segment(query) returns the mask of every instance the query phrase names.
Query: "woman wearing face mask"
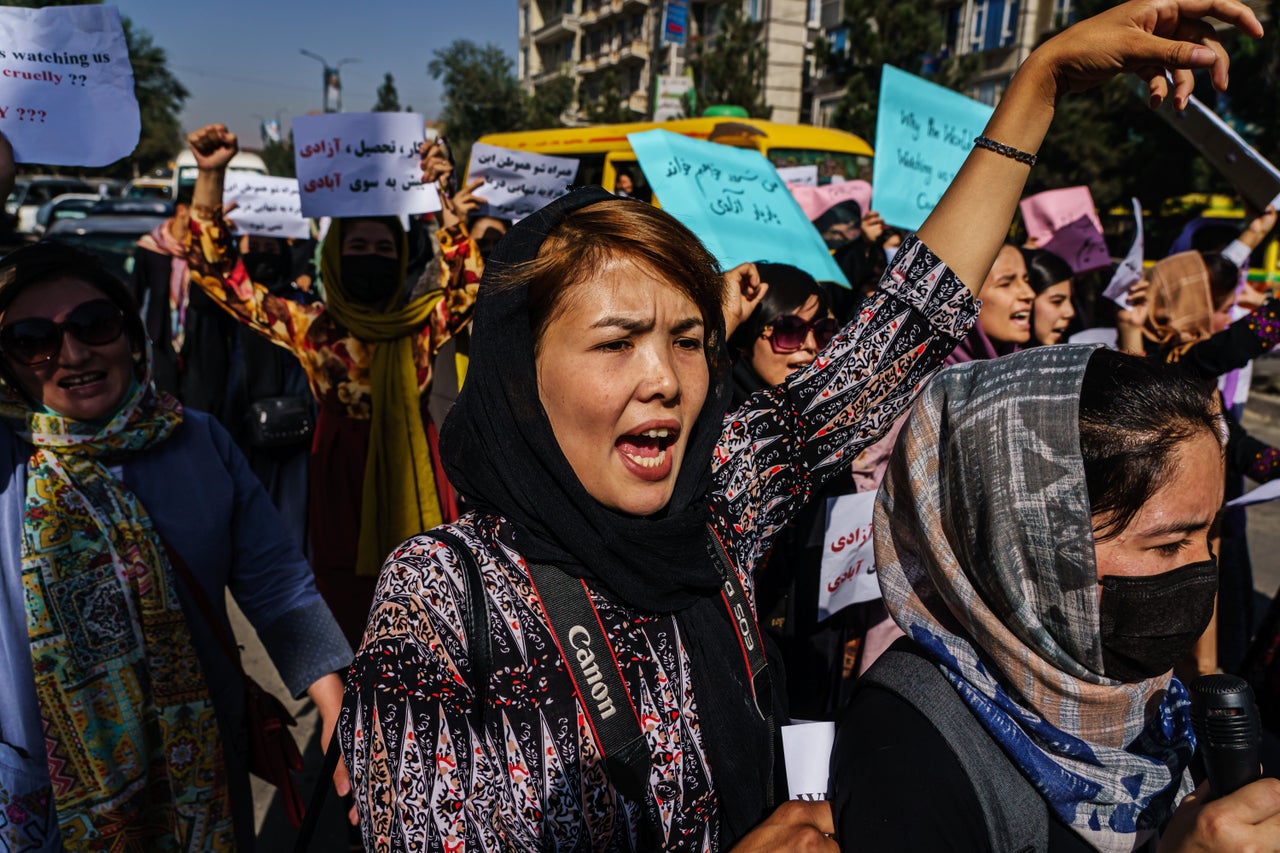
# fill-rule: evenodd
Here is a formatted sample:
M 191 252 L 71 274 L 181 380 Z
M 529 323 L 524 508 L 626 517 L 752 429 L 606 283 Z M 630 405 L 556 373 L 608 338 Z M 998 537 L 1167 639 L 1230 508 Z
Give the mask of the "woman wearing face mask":
M 866 444 L 882 434 L 974 321 L 973 290 L 994 261 L 1027 177 L 1029 156 L 996 146 L 974 150 L 917 236 L 905 242 L 876 295 L 813 363 L 724 418 L 730 387 L 722 365 L 723 283 L 717 265 L 697 239 L 664 212 L 588 188 L 561 198 L 514 226 L 490 257 L 476 309 L 468 380 L 443 429 L 441 456 L 471 510 L 456 523 L 409 540 L 388 559 L 345 697 L 340 741 L 351 766 L 366 845 L 376 849 L 720 850 L 835 849 L 829 811 L 824 803 L 788 803 L 772 813 L 775 711 L 750 591 L 753 575 L 776 532 Z M 1025 152 L 1039 147 L 1059 97 L 1123 71 L 1169 60 L 1214 67 L 1218 86 L 1225 85 L 1226 55 L 1168 39 L 1177 32 L 1216 42 L 1183 16 L 1200 5 L 1143 1 L 1114 8 L 1048 41 L 1022 65 L 986 127 L 986 137 Z M 1221 2 L 1214 11 L 1257 35 L 1256 17 L 1241 3 Z M 1185 104 L 1192 75 L 1178 70 L 1175 97 Z M 1157 101 L 1169 93 L 1163 73 L 1148 77 Z
M 1022 253 L 1027 270 L 1027 281 L 1035 295 L 1032 312 L 1032 330 L 1031 345 L 1048 345 L 1062 343 L 1076 314 L 1073 302 L 1073 271 L 1068 263 L 1059 256 L 1049 251 L 1040 249 L 1023 249 Z
M 208 415 L 184 408 L 152 385 L 150 351 L 136 305 L 125 288 L 92 258 L 58 244 L 38 244 L 9 254 L 0 263 L 0 446 L 5 481 L 0 493 L 0 679 L 0 849 L 48 852 L 104 849 L 251 851 L 255 838 L 249 783 L 244 683 L 232 653 L 224 600 L 229 591 L 259 635 L 290 692 L 309 695 L 321 710 L 325 742 L 331 735 L 342 696 L 338 671 L 350 662 L 351 650 L 316 590 L 310 569 L 228 434 Z
M 997 361 L 975 362 L 942 372 L 917 403 L 875 510 L 877 565 L 887 607 L 907 635 L 868 672 L 842 722 L 832 762 L 834 806 L 849 849 L 1115 851 L 1166 850 L 1272 848 L 1280 832 L 1280 783 L 1267 779 L 1208 806 L 1204 789 L 1193 798 L 1187 769 L 1194 749 L 1187 691 L 1170 671 L 1211 619 L 1217 581 L 1208 536 L 1222 502 L 1223 424 L 1209 385 L 1151 360 L 1086 346 L 1040 348 Z
M 1020 249 L 1012 244 L 1005 244 L 1001 248 L 978 293 L 982 303 L 978 322 L 966 338 L 947 359 L 949 365 L 971 360 L 995 358 L 1015 351 L 1027 345 L 1032 339 L 1031 314 L 1036 294 L 1027 281 L 1027 267 Z
M 1171 256 L 1152 267 L 1147 276 L 1149 285 L 1139 291 L 1142 303 L 1127 313 L 1128 323 L 1120 326 L 1121 346 L 1128 349 L 1138 346 L 1134 329 L 1140 329 L 1140 340 L 1152 357 L 1171 362 L 1190 375 L 1209 380 L 1246 365 L 1251 360 L 1272 350 L 1280 340 L 1280 301 L 1269 299 L 1240 320 L 1229 322 L 1238 280 L 1238 268 L 1220 254 L 1191 251 Z M 1252 634 L 1253 578 L 1247 544 L 1245 512 L 1237 507 L 1224 513 L 1221 546 L 1220 602 L 1217 615 L 1216 650 L 1202 650 L 1201 669 L 1217 665 L 1232 670 L 1241 662 Z M 1261 484 L 1280 476 L 1280 452 L 1249 435 L 1223 404 L 1231 434 L 1227 445 L 1226 492 L 1228 501 L 1242 494 L 1245 476 Z
M 468 320 L 475 290 L 464 268 L 478 264 L 478 256 L 459 224 L 446 216 L 440 240 L 446 265 L 459 274 L 445 277 L 453 286 L 410 299 L 406 293 L 407 239 L 395 217 L 336 219 L 322 245 L 320 277 L 327 297 L 325 303 L 302 304 L 275 296 L 241 264 L 220 208 L 225 166 L 238 149 L 237 139 L 220 124 L 193 131 L 188 140 L 200 170 L 194 193 L 190 260 L 194 281 L 215 301 L 260 334 L 295 353 L 307 374 L 320 409 L 311 451 L 309 512 L 310 553 L 320 588 L 352 642 L 357 642 L 367 614 L 377 570 L 386 554 L 402 539 L 456 515 L 452 493 L 436 461 L 436 430 L 425 411 L 433 358 L 447 339 Z

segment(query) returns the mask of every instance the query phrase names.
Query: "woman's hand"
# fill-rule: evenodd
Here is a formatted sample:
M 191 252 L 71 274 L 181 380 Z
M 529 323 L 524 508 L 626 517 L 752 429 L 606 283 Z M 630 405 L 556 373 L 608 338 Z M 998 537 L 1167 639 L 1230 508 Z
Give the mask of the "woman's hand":
M 321 717 L 322 728 L 321 737 L 321 748 L 323 753 L 327 753 L 333 738 L 342 705 L 343 693 L 343 682 L 335 672 L 316 680 L 307 690 L 308 695 L 316 705 Z M 339 796 L 345 796 L 350 792 L 351 787 L 344 758 L 340 755 L 333 777 L 334 787 Z M 358 825 L 358 817 L 354 805 L 348 813 L 348 818 L 352 825 Z
M 1078 23 L 1050 40 L 1035 52 L 1050 69 L 1054 85 L 1053 96 L 1087 90 L 1119 74 L 1131 71 L 1146 82 L 1153 109 L 1171 94 L 1166 71 L 1173 76 L 1173 95 L 1177 109 L 1184 108 L 1194 88 L 1192 70 L 1210 68 L 1214 87 L 1223 92 L 1227 86 L 1229 58 L 1212 26 L 1200 19 L 1210 16 L 1230 24 L 1254 38 L 1262 35 L 1262 27 L 1252 9 L 1237 0 L 1131 0 Z
M 188 145 L 194 156 L 198 168 L 203 171 L 223 170 L 239 150 L 238 140 L 235 134 L 230 132 L 224 124 L 211 124 L 190 133 L 187 138 Z
M 877 211 L 869 211 L 862 216 L 860 223 L 861 232 L 866 240 L 870 243 L 874 243 L 878 241 L 883 234 L 885 228 L 885 224 L 883 219 Z
M 1239 237 L 1240 242 L 1252 249 L 1256 249 L 1265 239 L 1275 226 L 1277 221 L 1277 209 L 1272 205 L 1268 205 L 1264 212 L 1257 217 L 1251 220 Z
M 731 336 L 738 326 L 750 316 L 768 289 L 767 283 L 762 282 L 757 267 L 752 263 L 743 263 L 725 273 L 725 294 L 723 307 L 726 330 L 726 339 Z
M 470 215 L 482 205 L 487 203 L 487 200 L 474 194 L 476 190 L 484 184 L 484 178 L 477 178 L 457 193 L 452 200 L 454 213 L 462 220 L 466 221 Z
M 734 845 L 730 853 L 772 853 L 776 851 L 800 851 L 816 853 L 839 853 L 839 847 L 833 837 L 834 828 L 830 802 L 809 802 L 793 800 L 779 806 L 769 817 Z
M 1145 347 L 1143 333 L 1150 311 L 1149 291 L 1150 283 L 1145 277 L 1132 285 L 1128 294 L 1130 308 L 1117 311 L 1116 318 L 1118 337 L 1117 346 L 1121 351 L 1137 355 L 1145 355 Z
M 1209 793 L 1208 784 L 1203 784 L 1192 794 L 1186 797 L 1175 812 L 1163 835 L 1158 849 L 1159 853 L 1195 853 L 1205 851 L 1280 851 L 1280 780 L 1268 778 L 1254 782 L 1225 797 L 1206 802 Z

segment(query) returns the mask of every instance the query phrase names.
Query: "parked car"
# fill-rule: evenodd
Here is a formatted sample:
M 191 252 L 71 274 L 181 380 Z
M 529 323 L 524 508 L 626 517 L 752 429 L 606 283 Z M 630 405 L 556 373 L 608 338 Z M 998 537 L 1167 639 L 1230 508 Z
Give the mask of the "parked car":
M 175 205 L 173 201 L 155 198 L 105 198 L 99 200 L 88 213 L 92 216 L 154 216 L 169 217 L 174 215 Z
M 17 217 L 15 231 L 20 234 L 35 234 L 36 215 L 40 206 L 50 201 L 57 196 L 69 193 L 84 194 L 96 194 L 96 187 L 89 183 L 78 179 L 42 176 L 18 177 L 14 189 L 5 202 L 6 212 Z
M 138 199 L 142 198 L 151 199 L 169 199 L 173 196 L 171 179 L 159 178 L 140 178 L 132 180 L 122 194 L 124 198 Z
M 101 215 L 91 214 L 82 219 L 56 221 L 46 232 L 44 239 L 73 245 L 99 257 L 108 268 L 126 282 L 132 282 L 137 240 L 165 221 L 169 215 L 146 214 L 138 215 L 117 214 Z
M 69 193 L 60 195 L 40 206 L 37 211 L 34 232 L 41 235 L 55 222 L 65 219 L 82 219 L 102 200 L 101 196 L 81 193 Z

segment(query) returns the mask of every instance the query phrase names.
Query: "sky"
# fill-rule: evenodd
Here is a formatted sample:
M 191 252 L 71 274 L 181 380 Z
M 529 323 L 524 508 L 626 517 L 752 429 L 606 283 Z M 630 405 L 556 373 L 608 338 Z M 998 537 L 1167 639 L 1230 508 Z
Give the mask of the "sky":
M 434 120 L 441 107 L 441 85 L 426 72 L 433 52 L 460 38 L 497 44 L 514 60 L 517 52 L 517 0 L 358 0 L 341 4 L 332 0 L 224 0 L 218 3 L 197 3 L 192 0 L 107 0 L 149 33 L 168 55 L 170 69 L 191 93 L 181 117 L 184 132 L 215 122 L 225 122 L 247 147 L 260 147 L 259 117 L 280 117 L 286 130 L 292 117 L 322 108 L 322 63 L 298 53 L 304 48 L 334 63 L 347 57 L 361 60 L 341 67 L 344 111 L 370 110 L 385 73 L 392 73 L 401 103 Z

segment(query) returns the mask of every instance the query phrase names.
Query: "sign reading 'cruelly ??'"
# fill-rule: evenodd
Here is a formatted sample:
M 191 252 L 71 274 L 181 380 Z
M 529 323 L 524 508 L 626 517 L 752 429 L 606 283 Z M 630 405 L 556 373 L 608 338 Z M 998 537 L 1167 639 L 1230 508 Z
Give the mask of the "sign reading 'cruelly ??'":
M 0 129 L 11 142 L 16 162 L 72 166 L 104 166 L 132 154 L 140 136 L 140 114 L 134 91 L 134 79 L 118 9 L 110 6 L 72 6 L 35 9 L 0 7 Z

